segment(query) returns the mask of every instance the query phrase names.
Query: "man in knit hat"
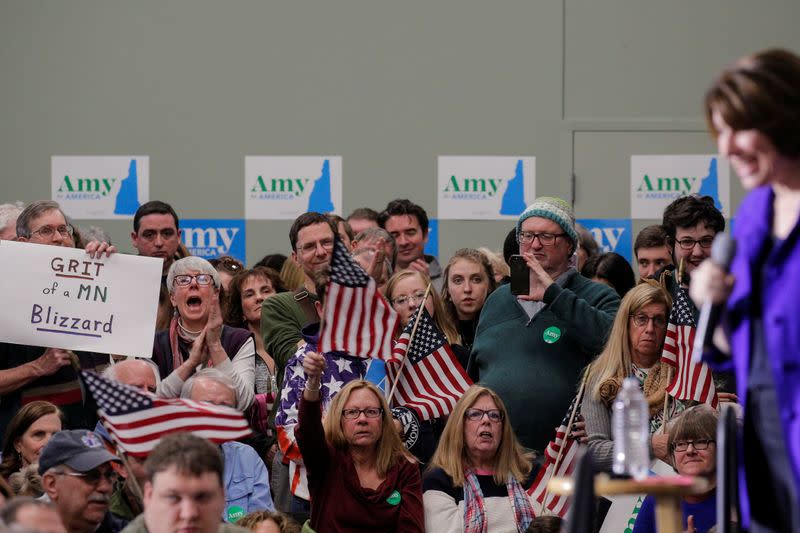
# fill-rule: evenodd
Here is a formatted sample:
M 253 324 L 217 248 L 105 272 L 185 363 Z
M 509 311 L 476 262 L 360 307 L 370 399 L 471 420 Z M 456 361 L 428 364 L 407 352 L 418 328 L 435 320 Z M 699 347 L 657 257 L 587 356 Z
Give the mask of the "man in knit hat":
M 619 298 L 613 289 L 582 277 L 573 266 L 578 237 L 571 207 L 561 198 L 540 197 L 521 214 L 515 227 L 520 254 L 525 257 L 530 270 L 530 293 L 519 297 L 512 295 L 508 284 L 501 286 L 490 295 L 482 311 L 472 351 L 473 369 L 482 384 L 495 390 L 506 404 L 515 433 L 525 447 L 543 451 L 575 395 L 581 369 L 602 349 L 619 305 Z

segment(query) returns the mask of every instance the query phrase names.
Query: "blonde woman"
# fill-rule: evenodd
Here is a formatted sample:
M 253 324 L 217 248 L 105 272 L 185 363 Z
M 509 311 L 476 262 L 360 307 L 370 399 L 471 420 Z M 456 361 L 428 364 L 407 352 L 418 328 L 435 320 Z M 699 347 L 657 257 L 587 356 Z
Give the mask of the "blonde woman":
M 361 380 L 351 381 L 332 400 L 323 425 L 320 389 L 323 385 L 321 379 L 326 359 L 314 352 L 308 352 L 303 361 L 306 380 L 299 411 L 296 438 L 307 470 L 311 504 L 310 526 L 317 532 L 360 531 L 399 531 L 412 533 L 424 531 L 420 472 L 416 462 L 406 451 L 395 428 L 390 411 L 379 389 L 369 382 Z
M 386 284 L 385 295 L 400 317 L 401 327 L 398 331 L 402 331 L 410 321 L 412 317 L 421 304 L 426 288 L 431 281 L 428 275 L 415 270 L 402 270 L 395 273 Z M 462 368 L 466 369 L 470 353 L 461 346 L 461 337 L 449 317 L 440 294 L 432 287 L 425 304 L 426 309 L 438 327 L 444 334 Z M 418 425 L 419 429 L 416 441 L 410 449 L 422 464 L 427 464 L 434 452 L 445 421 L 441 419 L 416 421 L 412 425 Z M 395 404 L 395 409 L 399 408 L 405 411 L 405 416 L 417 419 L 415 411 Z
M 426 289 L 431 280 L 427 274 L 412 270 L 402 270 L 394 273 L 386 284 L 385 293 L 386 297 L 400 317 L 401 325 L 401 330 L 407 325 L 415 311 L 419 308 Z M 426 304 L 426 309 L 444 334 L 451 345 L 460 345 L 461 339 L 455 326 L 450 319 L 440 295 L 432 285 Z
M 629 291 L 622 300 L 605 348 L 588 370 L 586 388 L 581 407 L 588 437 L 588 445 L 596 465 L 601 470 L 610 471 L 613 463 L 613 443 L 611 431 L 611 406 L 625 378 L 633 377 L 638 378 L 649 406 L 651 439 L 651 456 L 668 459 L 667 434 L 655 433 L 662 426 L 666 389 L 669 382 L 668 367 L 660 362 L 672 301 L 670 295 L 654 281 L 647 280 Z M 682 404 L 672 401 L 672 413 L 683 408 Z
M 514 434 L 503 402 L 494 391 L 479 385 L 473 385 L 455 406 L 450 416 L 423 482 L 426 531 L 440 533 L 472 532 L 513 533 L 526 530 L 533 518 L 533 509 L 525 489 L 530 486 L 532 479 L 531 457 L 524 452 Z
M 455 324 L 466 352 L 471 349 L 474 339 L 481 310 L 488 296 L 494 291 L 497 286 L 489 260 L 480 250 L 469 248 L 463 248 L 456 251 L 445 268 L 443 276 L 444 282 L 441 293 L 444 304 L 452 323 Z M 465 368 L 467 362 L 462 362 Z

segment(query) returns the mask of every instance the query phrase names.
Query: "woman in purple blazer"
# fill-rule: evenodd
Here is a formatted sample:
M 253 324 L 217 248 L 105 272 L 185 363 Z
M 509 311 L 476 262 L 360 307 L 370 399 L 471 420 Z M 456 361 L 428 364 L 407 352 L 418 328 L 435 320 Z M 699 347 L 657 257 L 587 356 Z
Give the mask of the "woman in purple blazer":
M 708 260 L 692 276 L 691 294 L 698 304 L 706 301 L 725 302 L 724 339 L 714 336 L 719 349 L 732 355 L 726 365 L 735 367 L 738 396 L 746 411 L 743 432 L 743 463 L 739 478 L 742 489 L 742 525 L 752 532 L 800 531 L 800 366 L 800 151 L 800 57 L 788 51 L 773 49 L 745 57 L 724 70 L 708 91 L 705 100 L 706 118 L 721 154 L 729 159 L 744 187 L 750 191 L 737 212 L 734 235 L 737 247 L 729 276 Z

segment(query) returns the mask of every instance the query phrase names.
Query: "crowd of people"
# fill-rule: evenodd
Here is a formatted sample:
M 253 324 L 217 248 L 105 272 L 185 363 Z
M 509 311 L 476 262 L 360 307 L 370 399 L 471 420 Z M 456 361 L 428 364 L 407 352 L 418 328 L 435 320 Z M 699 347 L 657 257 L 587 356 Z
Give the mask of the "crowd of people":
M 139 358 L 0 343 L 0 426 L 3 436 L 0 470 L 0 518 L 6 526 L 45 532 L 277 531 L 523 532 L 560 530 L 563 524 L 532 498 L 530 489 L 545 463 L 543 453 L 569 408 L 574 422 L 567 437 L 585 445 L 599 471 L 612 470 L 611 407 L 627 377 L 637 379 L 649 407 L 650 457 L 671 464 L 677 473 L 706 478 L 708 491 L 684 498 L 684 529 L 705 533 L 715 526 L 716 411 L 701 401 L 668 398 L 674 372 L 663 359 L 669 326 L 678 320 L 692 329 L 700 314 L 696 302 L 728 300 L 726 326 L 736 366 L 715 365 L 716 396 L 722 403 L 744 402 L 746 451 L 762 457 L 768 469 L 745 469 L 744 504 L 751 531 L 792 531 L 797 522 L 798 446 L 796 386 L 798 330 L 787 318 L 796 305 L 791 267 L 797 263 L 800 203 L 800 135 L 794 115 L 800 111 L 800 59 L 785 51 L 768 51 L 739 60 L 716 80 L 706 98 L 708 123 L 722 155 L 727 156 L 751 193 L 737 219 L 737 239 L 746 242 L 733 264 L 736 280 L 708 260 L 715 236 L 725 230 L 725 220 L 711 197 L 681 195 L 664 210 L 662 223 L 644 228 L 634 240 L 634 266 L 614 252 L 602 253 L 564 199 L 540 196 L 520 214 L 514 227 L 485 248 L 462 248 L 445 262 L 424 253 L 429 232 L 427 212 L 409 199 L 392 200 L 381 212 L 363 206 L 345 218 L 314 212 L 301 214 L 289 229 L 289 255 L 272 252 L 251 268 L 228 256 L 210 261 L 189 255 L 181 243 L 180 219 L 173 206 L 158 200 L 142 204 L 133 218 L 132 244 L 140 254 L 163 262 L 152 355 Z M 371 278 L 399 319 L 395 338 L 424 308 L 453 351 L 453 362 L 474 382 L 446 416 L 429 419 L 391 394 L 390 362 L 347 353 L 318 350 L 332 257 L 339 240 Z M 101 422 L 77 371 L 87 370 L 156 396 L 210 403 L 242 412 L 253 433 L 247 439 L 216 444 L 187 432 L 166 436 L 146 458 L 125 456 Z M 82 248 L 92 257 L 119 253 L 107 238 L 89 241 L 54 201 L 0 205 L 0 237 L 29 243 Z M 513 294 L 509 280 L 511 256 L 521 256 L 528 269 L 528 293 Z M 654 503 L 646 499 L 633 531 L 654 531 Z M 768 497 L 747 492 L 751 479 L 766 484 Z M 771 294 L 753 302 L 752 285 Z M 782 372 L 772 373 L 778 353 Z

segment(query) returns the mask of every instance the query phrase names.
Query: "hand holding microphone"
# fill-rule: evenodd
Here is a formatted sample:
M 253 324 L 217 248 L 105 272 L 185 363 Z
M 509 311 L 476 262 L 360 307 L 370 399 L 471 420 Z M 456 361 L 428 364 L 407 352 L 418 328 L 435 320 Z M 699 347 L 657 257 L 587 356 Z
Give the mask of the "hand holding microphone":
M 693 362 L 699 362 L 705 349 L 711 347 L 714 333 L 725 302 L 732 291 L 735 281 L 734 276 L 728 273 L 729 268 L 735 254 L 736 243 L 727 233 L 718 233 L 712 246 L 711 257 L 703 262 L 692 274 L 689 292 L 691 298 L 701 309 L 700 315 L 697 326 L 692 354 Z

